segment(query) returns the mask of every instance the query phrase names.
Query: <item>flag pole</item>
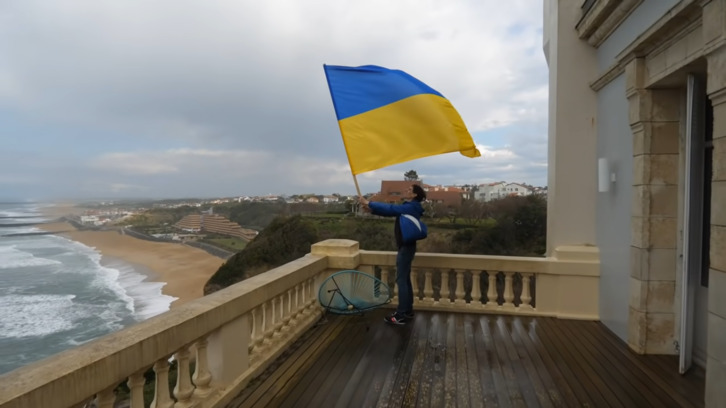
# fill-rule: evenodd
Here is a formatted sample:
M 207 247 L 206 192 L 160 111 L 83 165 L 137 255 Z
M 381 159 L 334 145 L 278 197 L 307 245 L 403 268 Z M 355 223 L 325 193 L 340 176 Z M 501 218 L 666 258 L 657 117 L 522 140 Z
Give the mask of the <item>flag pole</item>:
M 357 178 L 355 174 L 353 174 L 353 177 L 356 189 L 359 197 L 363 197 L 362 196 L 358 183 Z

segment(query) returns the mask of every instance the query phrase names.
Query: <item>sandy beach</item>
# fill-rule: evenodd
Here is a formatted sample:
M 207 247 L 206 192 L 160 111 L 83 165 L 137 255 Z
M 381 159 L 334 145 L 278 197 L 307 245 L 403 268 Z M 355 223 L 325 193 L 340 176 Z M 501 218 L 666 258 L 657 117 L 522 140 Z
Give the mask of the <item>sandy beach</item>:
M 206 282 L 218 269 L 225 261 L 199 249 L 181 244 L 146 241 L 122 234 L 117 230 L 97 231 L 78 231 L 71 224 L 62 222 L 39 225 L 45 231 L 57 232 L 61 235 L 96 249 L 104 256 L 112 257 L 147 270 L 138 270 L 138 272 L 150 274 L 148 281 L 166 282 L 162 289 L 163 294 L 179 298 L 170 304 L 172 308 L 177 307 L 189 301 L 203 296 L 203 287 Z M 48 212 L 48 216 L 59 217 L 64 210 L 57 207 Z M 72 210 L 64 213 L 69 215 Z

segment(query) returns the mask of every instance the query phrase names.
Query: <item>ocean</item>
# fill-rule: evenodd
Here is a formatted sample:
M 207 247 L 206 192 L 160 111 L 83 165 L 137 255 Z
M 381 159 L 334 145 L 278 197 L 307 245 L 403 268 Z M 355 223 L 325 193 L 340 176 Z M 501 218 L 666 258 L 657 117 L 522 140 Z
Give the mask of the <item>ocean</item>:
M 61 236 L 33 234 L 43 232 L 32 224 L 50 220 L 41 214 L 42 205 L 31 203 L 0 203 L 0 374 L 87 342 L 169 310 L 171 302 L 177 298 L 161 294 L 162 283 L 146 281 L 147 277 L 131 265 L 116 259 L 103 258 L 95 249 Z

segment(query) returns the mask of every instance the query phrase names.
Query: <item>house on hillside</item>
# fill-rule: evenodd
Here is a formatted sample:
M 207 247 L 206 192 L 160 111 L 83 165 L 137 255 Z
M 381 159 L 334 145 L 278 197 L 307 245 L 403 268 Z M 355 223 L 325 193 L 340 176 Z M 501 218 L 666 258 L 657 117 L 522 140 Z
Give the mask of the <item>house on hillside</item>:
M 505 192 L 507 196 L 526 196 L 532 194 L 532 190 L 529 186 L 517 183 L 508 183 L 504 188 Z
M 439 203 L 451 208 L 456 208 L 460 207 L 466 192 L 459 188 L 455 187 L 434 186 L 426 185 L 422 181 L 388 180 L 381 181 L 381 191 L 370 198 L 371 200 L 392 203 L 399 203 L 407 198 L 406 193 L 410 186 L 414 184 L 420 184 L 427 194 L 427 201 L 434 203 Z
M 637 353 L 680 355 L 680 372 L 686 372 L 693 364 L 706 369 L 705 406 L 723 406 L 726 399 L 726 261 L 726 45 L 726 0 L 586 1 L 544 0 L 544 51 L 549 68 L 549 147 L 547 255 L 562 260 L 591 258 L 600 262 L 599 307 L 600 320 Z
M 501 198 L 505 196 L 504 190 L 506 186 L 506 182 L 496 182 L 494 183 L 484 184 L 480 184 L 479 187 L 474 196 L 476 200 L 484 201 L 486 202 Z

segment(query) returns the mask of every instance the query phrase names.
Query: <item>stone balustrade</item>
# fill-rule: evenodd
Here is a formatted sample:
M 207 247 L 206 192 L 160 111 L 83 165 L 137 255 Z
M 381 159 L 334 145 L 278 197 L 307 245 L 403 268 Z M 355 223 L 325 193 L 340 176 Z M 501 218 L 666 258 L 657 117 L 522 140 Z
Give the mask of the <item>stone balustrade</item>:
M 471 313 L 486 312 L 522 314 L 596 320 L 598 316 L 599 265 L 597 252 L 591 247 L 561 247 L 556 252 L 557 258 L 462 255 L 418 253 L 415 257 L 412 269 L 412 282 L 414 290 L 414 309 L 434 310 Z M 395 280 L 395 253 L 375 251 L 361 251 L 361 261 L 357 269 L 374 275 L 392 287 L 396 304 L 398 290 Z
M 242 390 L 250 380 L 263 371 L 303 333 L 319 320 L 323 310 L 317 302 L 317 288 L 329 275 L 342 269 L 356 269 L 373 274 L 388 282 L 395 280 L 395 253 L 359 250 L 357 241 L 329 240 L 312 245 L 311 254 L 123 330 L 0 376 L 0 408 L 47 408 L 88 407 L 111 408 L 123 401 L 133 408 L 144 407 L 144 390 L 153 389 L 152 408 L 211 407 L 222 406 Z M 563 258 L 534 258 L 420 253 L 416 255 L 413 272 L 416 283 L 415 307 L 419 309 L 470 312 L 518 313 L 591 319 L 598 319 L 598 257 L 582 247 L 562 251 Z M 153 388 L 145 382 L 150 369 L 155 374 Z M 175 386 L 169 387 L 170 374 L 176 377 Z

